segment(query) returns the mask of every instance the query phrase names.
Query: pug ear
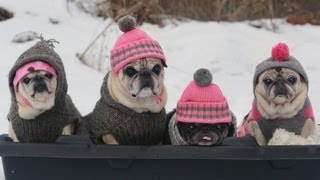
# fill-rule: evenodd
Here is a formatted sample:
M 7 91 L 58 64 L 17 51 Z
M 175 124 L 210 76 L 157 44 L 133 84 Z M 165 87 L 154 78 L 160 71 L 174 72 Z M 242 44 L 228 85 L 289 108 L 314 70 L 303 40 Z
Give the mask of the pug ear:
M 229 133 L 228 134 L 228 129 L 230 128 L 226 127 L 223 132 L 222 135 L 223 137 L 227 137 Z
M 301 81 L 302 82 L 306 83 L 306 81 L 304 77 L 300 74 L 299 74 Z
M 161 62 L 163 66 L 163 67 L 167 67 L 167 65 L 165 61 L 161 61 Z
M 260 75 L 256 77 L 258 78 L 256 78 L 254 83 L 256 84 L 254 85 L 257 85 L 259 81 L 260 76 Z

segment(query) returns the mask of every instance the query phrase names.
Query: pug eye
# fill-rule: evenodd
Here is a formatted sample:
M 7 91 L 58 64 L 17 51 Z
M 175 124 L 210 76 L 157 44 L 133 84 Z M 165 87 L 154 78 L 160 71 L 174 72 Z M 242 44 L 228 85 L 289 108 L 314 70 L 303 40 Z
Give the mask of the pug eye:
M 293 85 L 296 83 L 297 79 L 297 78 L 293 76 L 289 76 L 287 80 L 287 81 Z
M 161 66 L 158 64 L 157 64 L 153 67 L 152 71 L 157 75 L 159 75 L 161 71 Z
M 28 84 L 30 84 L 28 83 L 32 80 L 30 78 L 26 77 L 23 81 L 23 83 Z
M 45 76 L 46 78 L 51 79 L 52 79 L 53 75 L 49 73 L 46 73 Z
M 137 72 L 133 67 L 128 67 L 128 69 L 127 67 L 125 71 L 126 75 L 128 75 L 129 77 L 133 77 Z
M 221 125 L 219 125 L 215 126 L 219 129 L 221 128 Z
M 189 125 L 189 127 L 187 127 L 191 130 L 194 130 L 195 128 L 195 126 L 193 125 Z
M 273 83 L 273 80 L 269 78 L 267 78 L 262 81 L 264 82 L 266 86 L 268 86 Z

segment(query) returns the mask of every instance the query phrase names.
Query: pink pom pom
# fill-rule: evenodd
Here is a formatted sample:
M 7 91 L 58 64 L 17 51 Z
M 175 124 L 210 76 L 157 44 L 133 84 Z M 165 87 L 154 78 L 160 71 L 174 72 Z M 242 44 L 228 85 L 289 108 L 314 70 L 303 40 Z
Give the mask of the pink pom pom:
M 279 43 L 273 47 L 272 50 L 272 56 L 273 60 L 278 61 L 286 61 L 288 59 L 289 55 L 289 50 L 288 46 L 284 43 Z

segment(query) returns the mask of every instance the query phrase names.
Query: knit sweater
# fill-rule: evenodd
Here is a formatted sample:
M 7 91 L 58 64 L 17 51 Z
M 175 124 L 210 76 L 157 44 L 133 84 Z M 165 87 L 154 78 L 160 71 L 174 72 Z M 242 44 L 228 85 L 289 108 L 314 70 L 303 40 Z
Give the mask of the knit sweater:
M 101 99 L 97 102 L 93 112 L 84 117 L 79 127 L 78 134 L 86 135 L 90 135 L 92 137 L 98 142 L 102 143 L 101 137 L 106 134 L 112 134 L 113 136 L 119 144 L 131 144 L 129 145 L 137 144 L 141 145 L 146 144 L 159 144 L 162 140 L 165 132 L 166 126 L 166 116 L 165 109 L 163 109 L 158 113 L 144 112 L 146 113 L 139 113 L 113 100 L 109 93 L 107 81 L 108 81 L 108 73 L 104 79 L 101 89 Z
M 8 120 L 12 122 L 12 127 L 20 143 L 21 142 L 30 142 L 49 143 L 54 142 L 62 133 L 63 128 L 68 125 L 74 123 L 79 120 L 81 116 L 71 99 L 67 94 L 67 88 L 68 88 L 64 66 L 58 54 L 53 49 L 52 41 L 47 41 L 42 38 L 41 40 L 32 47 L 26 51 L 19 57 L 9 73 L 9 86 L 11 94 L 11 104 L 10 111 L 8 115 Z M 45 62 L 54 68 L 57 73 L 57 83 L 54 106 L 50 109 L 44 112 L 33 119 L 27 120 L 20 117 L 18 113 L 18 107 L 13 82 L 14 77 L 17 70 L 24 65 L 35 60 Z
M 314 120 L 314 118 L 312 106 L 309 100 L 310 99 L 307 99 L 304 106 L 294 117 L 290 118 L 285 118 L 267 119 L 262 116 L 259 112 L 257 108 L 255 100 L 253 103 L 252 108 L 252 109 L 249 114 L 245 117 L 242 123 L 239 127 L 237 131 L 237 136 L 240 137 L 245 136 L 249 134 L 249 122 L 253 121 L 257 121 L 261 130 L 267 141 L 271 139 L 273 134 L 277 128 L 281 128 L 294 133 L 299 136 L 302 130 L 303 126 L 308 118 Z

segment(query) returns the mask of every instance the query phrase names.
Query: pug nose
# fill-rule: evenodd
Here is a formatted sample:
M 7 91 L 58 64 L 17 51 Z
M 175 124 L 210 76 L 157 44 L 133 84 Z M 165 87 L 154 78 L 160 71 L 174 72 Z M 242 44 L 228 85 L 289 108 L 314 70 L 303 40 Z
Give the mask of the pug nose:
M 36 82 L 34 86 L 34 91 L 37 92 L 41 92 L 39 93 L 46 91 L 47 91 L 47 87 L 45 83 L 46 82 L 40 81 L 38 82 Z
M 140 72 L 140 76 L 145 77 L 151 76 L 151 72 L 147 70 L 143 70 Z
M 286 96 L 288 92 L 287 88 L 285 84 L 285 80 L 281 79 L 276 82 L 276 87 L 274 92 L 276 96 L 277 96 L 281 95 Z

